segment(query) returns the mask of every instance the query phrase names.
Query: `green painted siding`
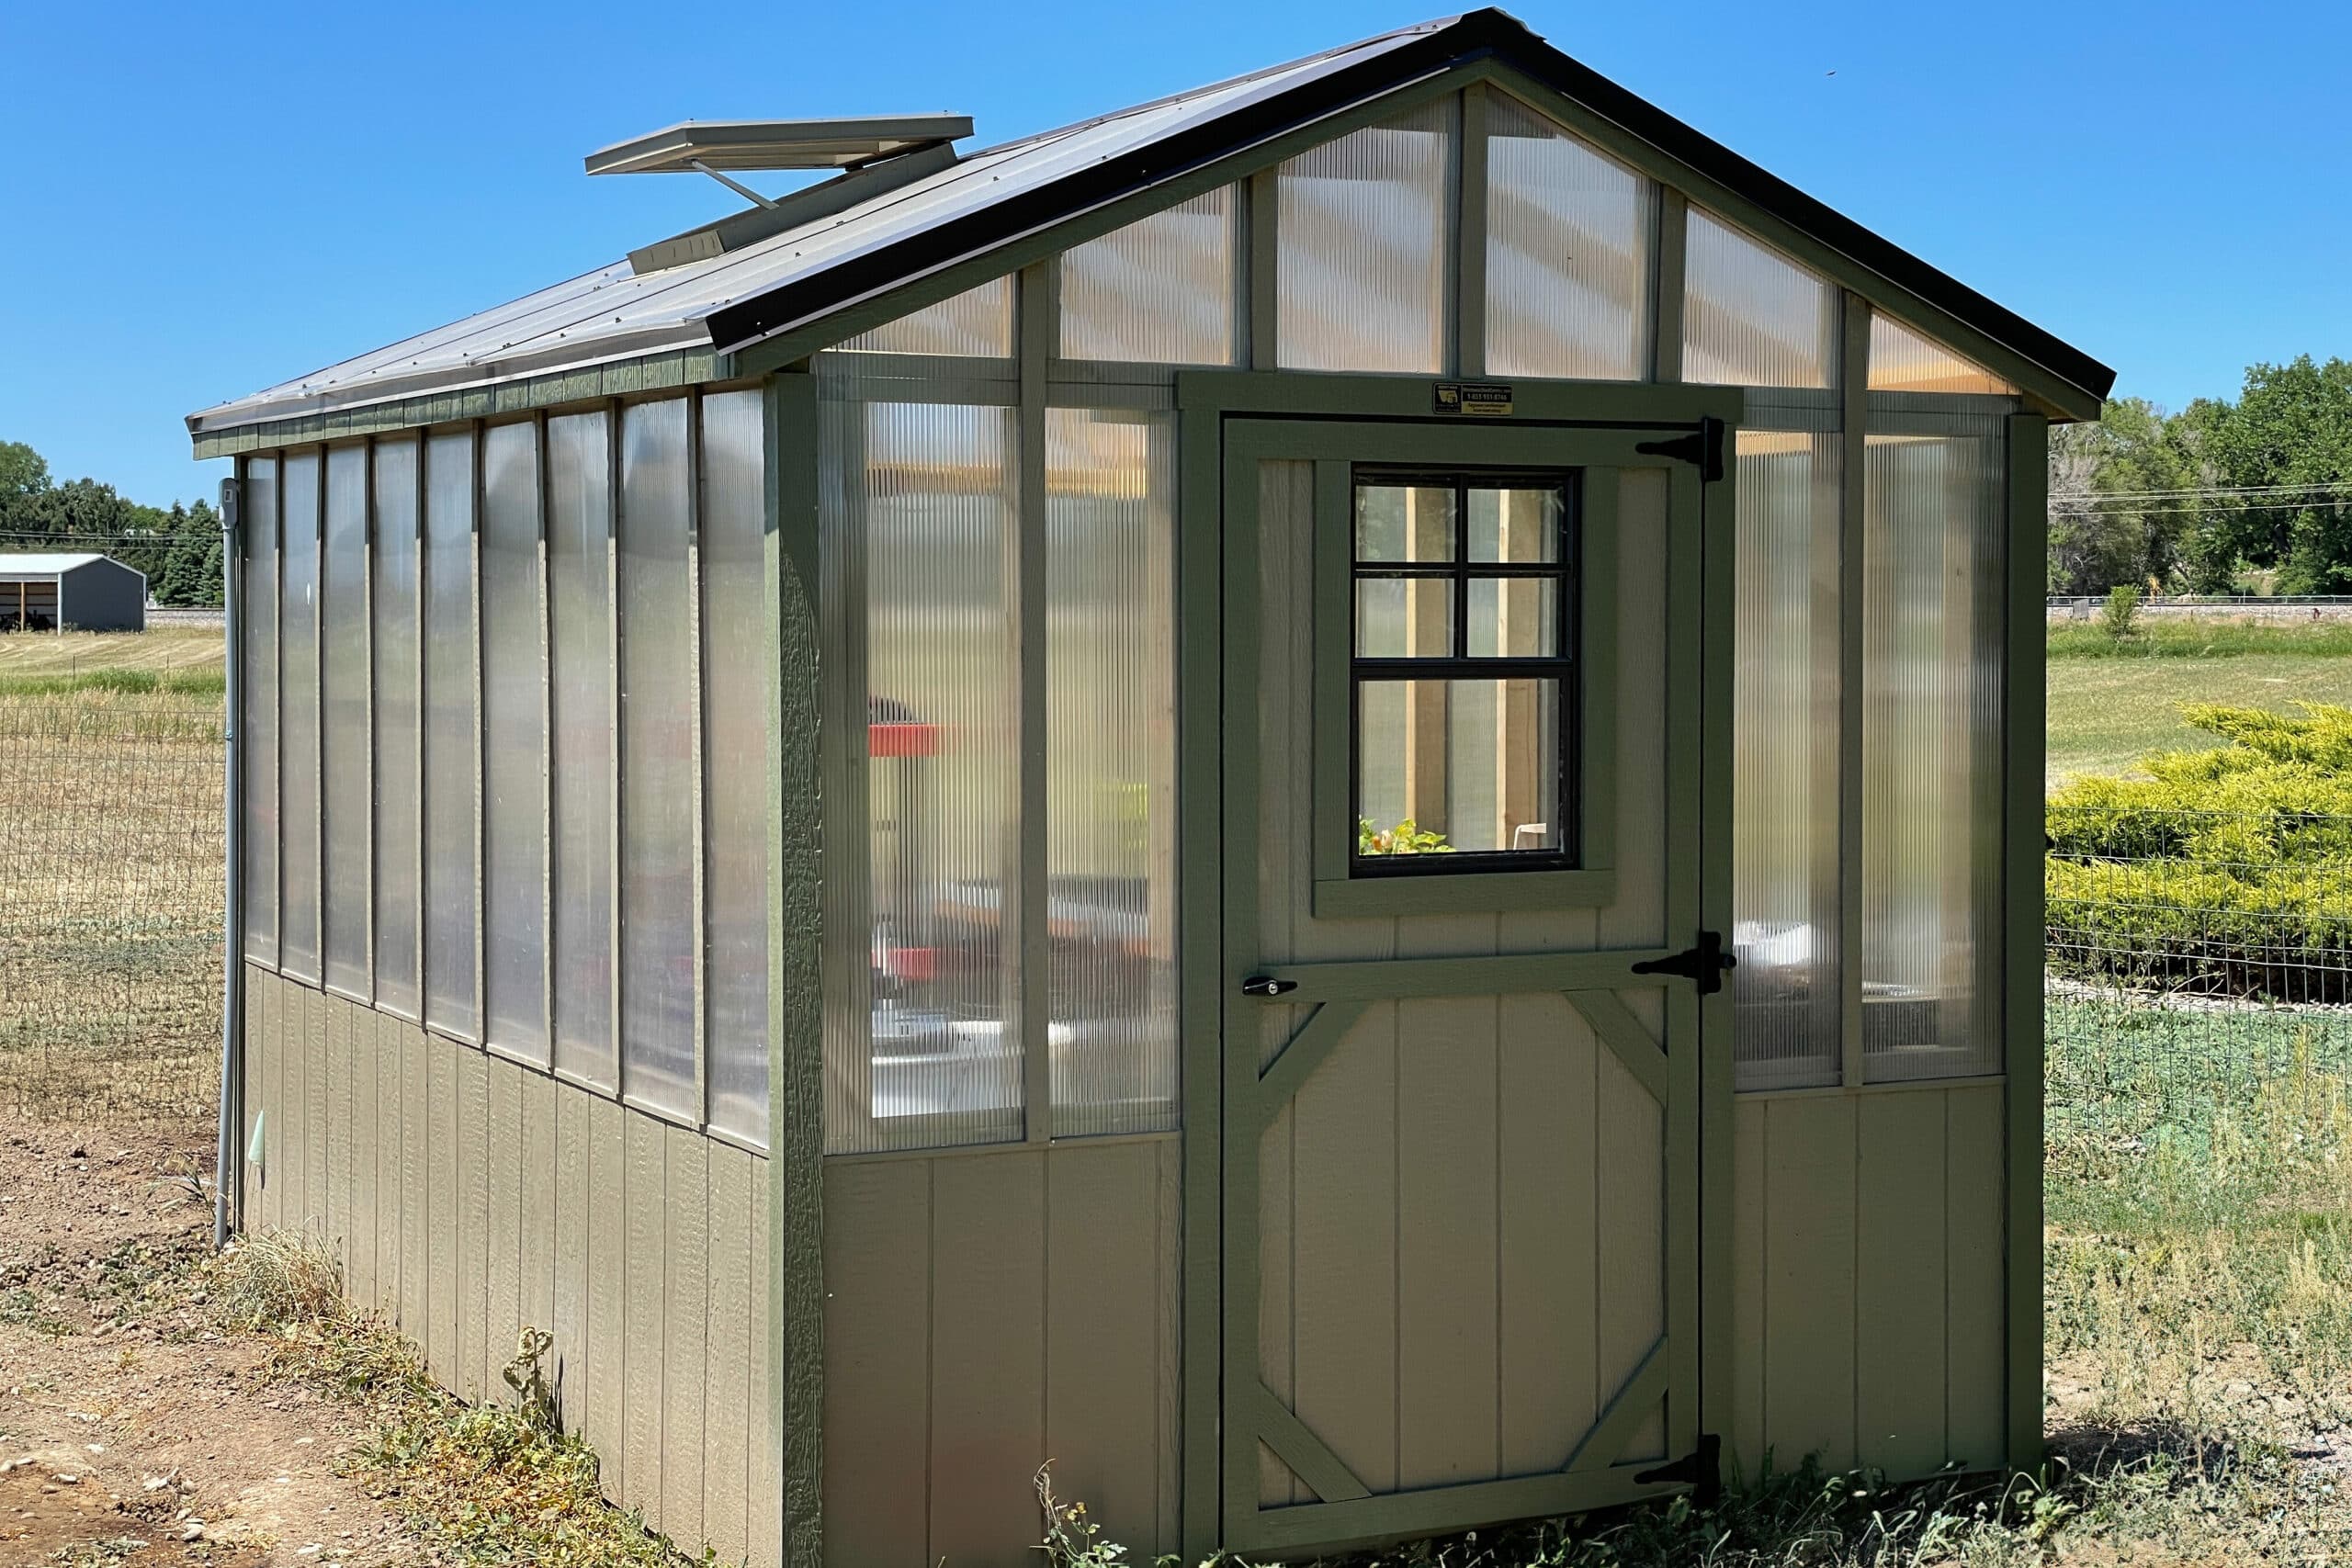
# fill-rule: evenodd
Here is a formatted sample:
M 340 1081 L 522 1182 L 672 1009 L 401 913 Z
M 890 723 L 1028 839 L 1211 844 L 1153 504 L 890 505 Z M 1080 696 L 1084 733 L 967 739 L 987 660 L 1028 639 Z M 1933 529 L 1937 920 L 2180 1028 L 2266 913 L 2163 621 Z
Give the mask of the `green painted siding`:
M 511 1399 L 502 1375 L 526 1324 L 554 1335 L 550 1365 L 566 1422 L 600 1449 L 605 1490 L 694 1552 L 707 1540 L 722 1561 L 780 1568 L 775 1427 L 758 1416 L 766 1398 L 767 1160 L 349 1000 L 247 965 L 247 1126 L 265 1125 L 265 1163 L 246 1169 L 248 1226 L 308 1228 L 338 1251 L 352 1299 L 387 1314 L 422 1348 L 435 1378 L 472 1399 Z

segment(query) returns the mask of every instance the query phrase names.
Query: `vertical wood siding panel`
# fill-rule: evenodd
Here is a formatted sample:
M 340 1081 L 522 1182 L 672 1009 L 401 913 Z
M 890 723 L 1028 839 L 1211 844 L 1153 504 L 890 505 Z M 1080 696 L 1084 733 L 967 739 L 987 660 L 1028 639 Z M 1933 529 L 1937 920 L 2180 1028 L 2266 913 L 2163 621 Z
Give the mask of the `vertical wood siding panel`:
M 319 1020 L 323 1073 L 313 1079 L 323 1083 L 322 1117 L 317 1146 L 322 1159 L 320 1189 L 312 1197 L 314 1210 L 321 1214 L 331 1248 L 343 1265 L 346 1280 L 353 1277 L 351 1198 L 351 1133 L 350 1019 L 353 1005 L 341 998 L 321 994 L 314 1004 Z
M 1946 1113 L 1948 1332 L 1946 1458 L 1973 1471 L 1996 1468 L 2003 1457 L 2006 1307 L 2004 1146 L 2004 1091 L 1998 1085 L 1951 1090 L 1945 1094 Z
M 1398 1149 L 1397 1275 L 1398 1483 L 1408 1489 L 1490 1478 L 1498 1473 L 1497 1071 L 1498 1001 L 1490 997 L 1408 1001 L 1399 1005 L 1398 1097 L 1402 1132 Z M 1492 947 L 1492 919 L 1487 917 L 1485 941 Z
M 707 1330 L 710 1239 L 708 1144 L 698 1133 L 674 1126 L 666 1129 L 668 1240 L 666 1281 L 662 1518 L 664 1530 L 692 1553 L 704 1543 L 706 1401 L 708 1390 Z
M 1181 1316 L 1183 1283 L 1182 1240 L 1182 1145 L 1171 1138 L 1158 1145 L 1158 1255 L 1159 1273 L 1158 1343 L 1158 1463 L 1159 1481 L 1158 1552 L 1174 1553 L 1181 1546 L 1182 1343 Z
M 486 1089 L 484 1273 L 485 1302 L 481 1382 L 485 1399 L 506 1404 L 511 1398 L 503 1371 L 517 1351 L 520 1319 L 520 1218 L 522 1185 L 520 1102 L 523 1068 L 503 1058 L 484 1057 Z
M 667 1529 L 662 1514 L 662 1435 L 665 1329 L 663 1291 L 666 1265 L 666 1165 L 663 1124 L 653 1119 L 624 1110 L 623 1116 L 626 1148 L 625 1330 L 624 1373 L 627 1404 L 623 1419 L 627 1496 L 657 1529 Z
M 751 1359 L 747 1386 L 752 1393 L 754 1416 L 750 1431 L 753 1441 L 752 1489 L 748 1502 L 748 1525 L 752 1544 L 749 1561 L 755 1568 L 782 1568 L 783 1480 L 780 1438 L 781 1412 L 770 1407 L 772 1299 L 768 1288 L 772 1231 L 772 1172 L 763 1159 L 755 1171 L 752 1187 L 752 1218 Z M 830 1551 L 830 1521 L 825 1538 Z
M 1370 1490 L 1384 1493 L 1396 1485 L 1396 1004 L 1375 1003 L 1295 1097 L 1295 1412 Z
M 375 1251 L 379 1222 L 376 1208 L 377 1110 L 375 1054 L 372 1049 L 376 1017 L 372 1010 L 345 1002 L 337 1004 L 342 1014 L 350 1105 L 345 1156 L 349 1197 L 346 1209 L 348 1232 L 349 1292 L 352 1299 L 369 1307 L 379 1305 Z
M 400 1321 L 403 1333 L 422 1348 L 429 1345 L 431 1332 L 428 1302 L 432 1276 L 428 1262 L 429 1237 L 434 1222 L 431 1201 L 431 1163 L 442 1151 L 428 1142 L 430 1129 L 427 1056 L 435 1044 L 417 1025 L 395 1021 L 391 1027 L 397 1042 L 401 1111 L 401 1179 L 402 1190 L 400 1245 L 401 1261 Z
M 710 1220 L 709 1276 L 703 1524 L 706 1540 L 722 1562 L 740 1562 L 748 1552 L 751 1427 L 754 1409 L 764 1406 L 766 1392 L 749 1383 L 751 1298 L 753 1290 L 765 1291 L 766 1278 L 752 1274 L 751 1187 L 766 1177 L 765 1166 L 743 1150 L 715 1143 L 708 1145 Z
M 1945 1462 L 1945 1095 L 1927 1089 L 1858 1099 L 1859 1185 L 1856 1379 L 1860 1460 L 1902 1480 L 1930 1474 Z
M 1760 1473 L 1766 1450 L 1764 1385 L 1767 1325 L 1765 1311 L 1766 1228 L 1770 1181 L 1766 1136 L 1766 1103 L 1736 1097 L 1733 1114 L 1732 1277 L 1729 1292 L 1733 1316 L 1731 1388 L 1732 1429 L 1726 1438 L 1739 1474 L 1752 1479 Z
M 1259 1346 L 1261 1376 L 1269 1389 L 1288 1405 L 1296 1400 L 1295 1359 L 1292 1330 L 1295 1314 L 1292 1289 L 1295 1251 L 1292 1226 L 1295 1121 L 1290 1108 L 1283 1109 L 1261 1135 L 1259 1177 L 1260 1235 Z M 1301 1486 L 1286 1465 L 1261 1443 L 1259 1451 L 1259 1489 L 1261 1506 L 1283 1506 L 1302 1500 Z
M 489 1193 L 487 1178 L 488 1089 L 487 1057 L 469 1050 L 457 1055 L 457 1114 L 456 1168 L 458 1208 L 456 1391 L 470 1403 L 480 1403 L 488 1393 L 482 1377 L 488 1356 Z
M 396 1320 L 401 1298 L 401 1223 L 405 1195 L 403 1183 L 404 1135 L 401 1057 L 401 1023 L 389 1015 L 375 1016 L 370 1055 L 374 1068 L 377 1111 L 375 1154 L 376 1245 L 379 1303 L 389 1318 Z
M 285 1185 L 284 1135 L 287 1123 L 283 1068 L 281 984 L 274 975 L 257 974 L 249 990 L 249 1014 L 254 1029 L 252 1048 L 260 1069 L 261 1093 L 249 1106 L 262 1111 L 263 1157 L 259 1181 L 249 1209 L 250 1220 L 265 1229 L 281 1225 L 281 1199 Z
M 293 982 L 280 981 L 277 1027 L 280 1108 L 284 1132 L 278 1142 L 282 1181 L 276 1224 L 286 1229 L 310 1229 L 307 1201 L 310 1042 L 304 1003 L 308 989 Z
M 1589 1028 L 1560 996 L 1504 998 L 1498 1097 L 1500 1442 L 1502 1472 L 1514 1475 L 1559 1471 L 1597 1416 L 1595 1268 L 1599 1193 L 1593 1155 L 1596 1134 L 1596 1043 Z
M 1854 1344 L 1856 1212 L 1854 1100 L 1847 1098 L 1775 1100 L 1767 1106 L 1767 1157 L 1771 1178 L 1766 1223 L 1765 1316 L 1770 1330 L 1766 1344 L 1766 1439 L 1782 1468 L 1792 1468 L 1807 1454 L 1818 1454 L 1826 1470 L 1849 1470 L 1855 1462 Z
M 935 1260 L 931 1320 L 933 1382 L 930 1559 L 1011 1566 L 1024 1560 L 1037 1532 L 1036 1505 L 1027 1483 L 1044 1456 L 1045 1296 L 1046 1227 L 1044 1154 L 1027 1153 L 933 1161 L 932 1247 Z
M 1068 1497 L 1084 1500 L 1109 1540 L 1130 1545 L 1131 1555 L 1145 1560 L 1160 1549 L 1156 1540 L 1159 1498 L 1157 1421 L 1159 1356 L 1158 1149 L 1149 1143 L 1088 1148 L 1079 1145 L 1054 1150 L 1046 1156 L 1048 1213 L 1051 1216 L 1046 1301 L 1046 1455 L 1054 1458 L 1057 1488 Z
M 549 1323 L 560 1409 L 568 1431 L 593 1432 L 589 1396 L 592 1362 L 589 1321 L 591 1228 L 594 1222 L 591 1182 L 592 1098 L 565 1085 L 556 1085 L 552 1099 L 555 1124 L 552 1305 Z
M 1665 1331 L 1663 1172 L 1664 1123 L 1661 1107 L 1611 1050 L 1598 1053 L 1597 1134 L 1595 1143 L 1600 1183 L 1598 1269 L 1598 1381 L 1604 1407 L 1634 1373 Z M 1665 1458 L 1663 1416 L 1638 1428 L 1619 1457 L 1625 1460 Z
M 427 1237 L 428 1306 L 430 1325 L 429 1363 L 437 1381 L 453 1390 L 458 1386 L 458 1340 L 460 1190 L 458 1164 L 458 1077 L 461 1048 L 432 1036 L 425 1047 L 428 1103 L 427 1173 L 430 1218 Z
M 553 1291 L 556 1247 L 555 1235 L 556 1100 L 562 1088 L 552 1077 L 523 1072 L 520 1076 L 521 1224 L 518 1252 L 519 1316 L 523 1325 L 551 1333 L 554 1321 Z M 542 1372 L 550 1378 L 556 1374 L 552 1360 L 542 1360 Z
M 590 1194 L 586 1218 L 586 1341 L 583 1353 L 588 1380 L 586 1434 L 602 1459 L 601 1477 L 607 1495 L 617 1501 L 628 1495 L 628 1446 L 625 1439 L 627 1314 L 624 1268 L 627 1256 L 625 1113 L 619 1104 L 598 1096 L 579 1095 L 588 1109 Z
M 237 1131 L 239 1168 L 241 1172 L 240 1210 L 243 1224 L 249 1231 L 268 1224 L 265 1211 L 267 1166 L 266 1134 L 270 1104 L 266 1048 L 264 1043 L 266 1022 L 264 972 L 250 964 L 245 967 L 245 1001 L 243 1021 L 243 1055 L 242 1075 L 243 1121 Z M 265 1131 L 264 1158 L 259 1164 L 245 1158 L 258 1117 Z

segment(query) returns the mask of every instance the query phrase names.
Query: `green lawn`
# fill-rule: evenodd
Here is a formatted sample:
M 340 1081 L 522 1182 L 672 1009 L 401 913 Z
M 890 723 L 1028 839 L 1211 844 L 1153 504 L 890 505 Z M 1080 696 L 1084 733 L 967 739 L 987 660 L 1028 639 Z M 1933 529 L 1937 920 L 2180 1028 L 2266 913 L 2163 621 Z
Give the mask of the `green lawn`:
M 2048 784 L 2053 787 L 2082 773 L 2125 773 L 2149 750 L 2218 747 L 2221 738 L 2190 730 L 2180 722 L 2178 708 L 2184 703 L 2214 703 L 2293 712 L 2298 700 L 2352 705 L 2352 657 L 2333 654 L 2251 652 L 2233 655 L 2101 658 L 2053 656 L 2048 664 Z

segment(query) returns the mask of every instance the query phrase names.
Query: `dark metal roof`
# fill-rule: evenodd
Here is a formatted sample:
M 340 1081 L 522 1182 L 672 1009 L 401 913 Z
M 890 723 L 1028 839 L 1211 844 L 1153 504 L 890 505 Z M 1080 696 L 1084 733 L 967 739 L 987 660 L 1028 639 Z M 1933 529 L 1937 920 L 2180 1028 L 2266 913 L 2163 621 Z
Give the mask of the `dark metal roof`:
M 738 351 L 889 289 L 1447 69 L 1492 59 L 1547 85 L 1856 264 L 1931 304 L 2096 403 L 2112 388 L 2113 370 L 1567 57 L 1500 10 L 1486 9 L 1396 30 L 1307 58 L 967 154 L 931 172 L 864 194 L 842 181 L 795 194 L 807 207 L 757 220 L 786 226 L 727 248 L 658 246 L 639 254 L 685 258 L 642 271 L 623 261 L 467 319 L 189 417 L 196 434 L 685 349 Z

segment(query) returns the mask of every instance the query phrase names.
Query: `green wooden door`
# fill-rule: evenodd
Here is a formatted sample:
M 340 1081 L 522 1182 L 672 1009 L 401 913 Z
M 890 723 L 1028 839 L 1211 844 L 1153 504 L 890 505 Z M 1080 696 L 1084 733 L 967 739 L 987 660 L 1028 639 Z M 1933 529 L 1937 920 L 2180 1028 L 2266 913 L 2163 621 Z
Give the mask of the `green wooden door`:
M 1656 1474 L 1699 1442 L 1700 1092 L 1701 983 L 1640 969 L 1695 946 L 1702 923 L 1702 475 L 1690 462 L 1644 449 L 1686 431 L 1227 418 L 1223 423 L 1222 1538 L 1234 1551 L 1291 1551 L 1585 1509 L 1672 1489 Z M 1446 844 L 1385 857 L 1406 816 Z

